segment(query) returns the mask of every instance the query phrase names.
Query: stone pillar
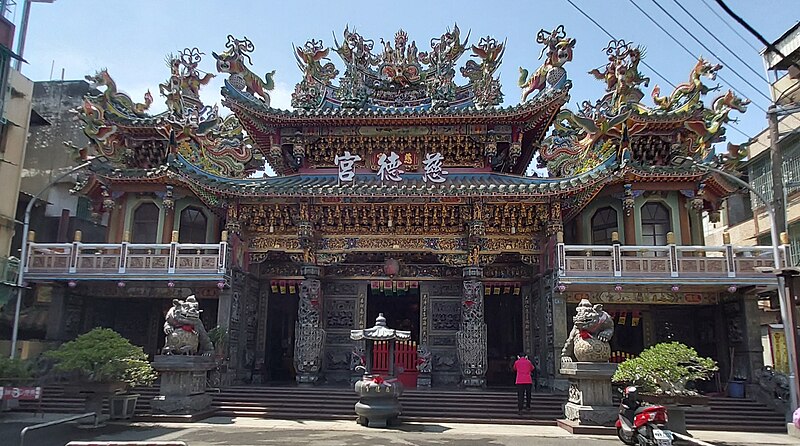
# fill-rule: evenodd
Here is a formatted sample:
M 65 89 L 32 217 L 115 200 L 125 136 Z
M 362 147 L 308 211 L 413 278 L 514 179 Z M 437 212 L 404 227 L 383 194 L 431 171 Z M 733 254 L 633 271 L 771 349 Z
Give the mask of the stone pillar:
M 552 349 L 552 357 L 555 362 L 554 366 L 557 370 L 562 348 L 568 336 L 567 323 L 566 296 L 562 293 L 553 293 L 552 288 L 544 291 L 550 294 L 550 298 L 552 302 L 552 310 L 551 308 L 553 341 L 551 345 Z M 552 387 L 553 391 L 564 391 L 568 390 L 568 383 L 566 378 L 559 371 L 555 375 Z
M 300 284 L 299 302 L 295 333 L 294 362 L 296 373 L 296 381 L 302 385 L 313 385 L 319 381 L 324 350 L 325 332 L 321 327 L 320 309 L 322 308 L 321 273 L 321 267 L 306 264 L 301 267 L 301 273 L 305 278 Z
M 460 330 L 456 333 L 457 353 L 462 376 L 462 384 L 468 389 L 481 388 L 485 386 L 485 375 L 487 367 L 487 340 L 486 325 L 484 319 L 484 287 L 482 282 L 483 268 L 476 266 L 468 266 L 463 269 L 464 282 L 463 283 L 462 310 Z
M 66 303 L 66 291 L 62 286 L 54 285 L 51 289 L 51 298 L 48 309 L 48 316 L 46 336 L 46 340 L 65 340 L 65 329 L 67 308 Z

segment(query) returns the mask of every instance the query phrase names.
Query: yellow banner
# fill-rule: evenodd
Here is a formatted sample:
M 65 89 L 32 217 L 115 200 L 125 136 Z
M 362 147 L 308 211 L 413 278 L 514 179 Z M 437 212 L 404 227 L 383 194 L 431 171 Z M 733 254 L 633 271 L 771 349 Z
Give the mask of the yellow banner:
M 770 345 L 773 361 L 773 366 L 774 370 L 787 374 L 789 370 L 788 352 L 785 335 L 782 326 L 769 325 L 769 333 Z

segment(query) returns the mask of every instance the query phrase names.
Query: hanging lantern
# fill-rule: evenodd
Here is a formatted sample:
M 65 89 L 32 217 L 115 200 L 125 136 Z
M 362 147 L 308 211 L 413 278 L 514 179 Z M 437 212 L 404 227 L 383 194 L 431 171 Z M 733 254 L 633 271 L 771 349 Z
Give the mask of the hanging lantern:
M 68 282 L 68 286 L 71 288 L 75 288 L 77 286 L 77 282 L 73 280 L 71 280 Z
M 167 287 L 170 288 L 174 288 L 175 286 L 175 285 L 174 281 L 168 281 L 167 283 Z
M 623 290 L 623 286 L 619 284 L 615 286 L 614 289 L 615 292 L 622 292 Z
M 117 284 L 117 285 L 119 288 L 123 288 L 127 285 L 126 284 L 124 281 L 119 281 Z
M 738 290 L 737 286 L 733 285 L 729 286 L 728 289 L 727 289 L 729 293 L 734 293 Z
M 678 292 L 680 289 L 681 288 L 677 285 L 673 285 L 672 287 L 671 285 L 671 291 L 674 292 Z
M 223 281 L 219 281 L 217 284 L 218 289 L 223 290 L 225 286 L 225 282 Z

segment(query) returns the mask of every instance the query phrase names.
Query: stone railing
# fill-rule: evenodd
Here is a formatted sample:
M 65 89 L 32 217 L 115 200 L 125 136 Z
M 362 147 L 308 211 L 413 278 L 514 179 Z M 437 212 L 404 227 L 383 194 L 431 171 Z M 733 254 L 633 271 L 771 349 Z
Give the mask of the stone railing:
M 109 244 L 83 243 L 77 241 L 70 243 L 39 243 L 29 242 L 28 258 L 24 270 L 25 280 L 37 280 L 106 279 L 199 279 L 218 280 L 223 278 L 226 273 L 228 250 L 228 243 L 224 241 L 213 244 L 184 244 L 176 242 L 161 244 L 113 243 Z
M 774 268 L 773 248 L 769 246 L 683 246 L 672 244 L 664 246 L 636 246 L 616 244 L 610 245 L 568 245 L 557 243 L 557 269 L 560 280 L 585 278 L 587 282 L 607 280 L 620 282 L 635 281 L 663 281 L 672 283 L 689 282 L 721 281 L 727 283 L 775 283 L 774 275 L 764 274 L 762 268 Z M 783 244 L 780 248 L 783 267 L 789 257 L 789 247 Z

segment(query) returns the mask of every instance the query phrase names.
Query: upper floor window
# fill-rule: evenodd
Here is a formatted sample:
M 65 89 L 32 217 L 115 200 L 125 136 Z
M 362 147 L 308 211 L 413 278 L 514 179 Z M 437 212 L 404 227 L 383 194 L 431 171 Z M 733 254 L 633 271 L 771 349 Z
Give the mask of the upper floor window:
M 592 238 L 592 243 L 600 245 L 608 245 L 612 244 L 612 232 L 617 231 L 618 230 L 617 211 L 613 208 L 609 206 L 597 210 L 591 218 Z
M 207 219 L 202 210 L 196 207 L 187 207 L 181 211 L 180 216 L 179 237 L 180 243 L 195 243 L 199 244 L 206 243 L 206 239 Z
M 159 224 L 159 217 L 160 211 L 158 207 L 155 203 L 149 202 L 140 205 L 136 208 L 133 215 L 132 234 L 132 243 L 156 243 Z
M 664 204 L 656 202 L 649 202 L 642 206 L 641 211 L 642 237 L 642 244 L 650 246 L 662 246 L 666 244 L 666 234 L 671 231 L 671 226 L 670 211 Z

